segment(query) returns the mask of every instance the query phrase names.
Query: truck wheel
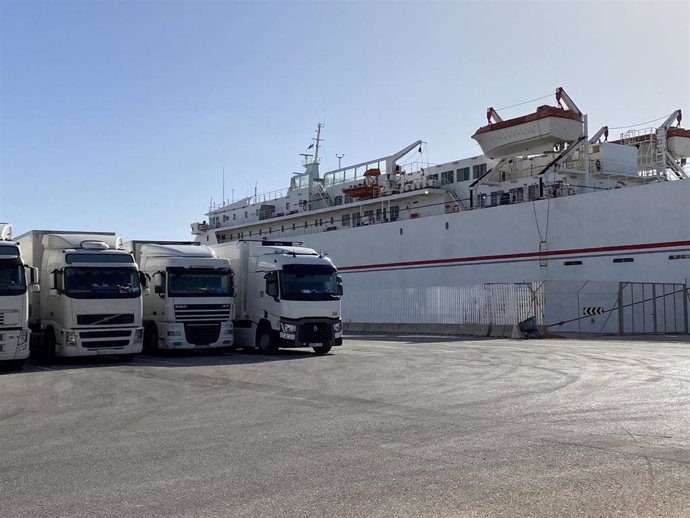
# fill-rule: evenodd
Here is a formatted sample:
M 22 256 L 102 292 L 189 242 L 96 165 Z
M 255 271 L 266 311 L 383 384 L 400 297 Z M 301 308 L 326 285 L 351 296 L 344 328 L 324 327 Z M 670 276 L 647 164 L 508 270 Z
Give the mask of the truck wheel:
M 44 332 L 44 336 L 43 345 L 40 357 L 40 362 L 50 366 L 55 361 L 56 351 L 56 343 L 54 333 L 54 331 L 50 328 Z
M 273 338 L 273 334 L 271 329 L 267 326 L 262 326 L 259 331 L 258 342 L 259 347 L 263 353 L 268 353 L 266 354 L 275 353 L 278 351 L 278 347 Z
M 7 368 L 10 372 L 14 372 L 22 370 L 25 360 L 21 359 L 23 360 L 12 360 L 7 362 Z
M 154 355 L 159 352 L 158 345 L 158 336 L 157 327 L 154 325 L 146 325 L 144 331 L 144 351 L 148 354 Z
M 314 352 L 317 354 L 321 355 L 326 354 L 331 350 L 331 345 L 326 345 L 328 346 L 313 347 Z

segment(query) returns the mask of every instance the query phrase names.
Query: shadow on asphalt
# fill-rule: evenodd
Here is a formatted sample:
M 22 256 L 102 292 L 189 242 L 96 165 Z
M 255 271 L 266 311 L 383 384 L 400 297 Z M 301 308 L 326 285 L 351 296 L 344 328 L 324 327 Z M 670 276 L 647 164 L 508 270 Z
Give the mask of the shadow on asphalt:
M 354 334 L 345 336 L 345 340 L 350 339 L 366 342 L 366 341 L 387 342 L 393 342 L 401 344 L 427 344 L 432 343 L 436 344 L 443 343 L 465 341 L 470 341 L 491 340 L 487 337 L 466 336 L 456 335 L 394 335 L 372 334 Z
M 165 351 L 155 355 L 137 354 L 132 361 L 122 361 L 118 355 L 93 356 L 66 358 L 57 358 L 50 364 L 43 363 L 31 358 L 26 361 L 23 370 L 12 371 L 0 365 L 0 375 L 12 374 L 33 373 L 46 370 L 55 371 L 111 367 L 163 367 L 167 368 L 176 367 L 213 366 L 284 361 L 303 359 L 316 359 L 330 356 L 337 352 L 338 348 L 334 348 L 330 353 L 323 355 L 316 354 L 310 349 L 282 349 L 273 354 L 263 354 L 259 351 L 249 350 L 220 350 L 216 349 L 199 351 L 192 350 L 186 351 Z

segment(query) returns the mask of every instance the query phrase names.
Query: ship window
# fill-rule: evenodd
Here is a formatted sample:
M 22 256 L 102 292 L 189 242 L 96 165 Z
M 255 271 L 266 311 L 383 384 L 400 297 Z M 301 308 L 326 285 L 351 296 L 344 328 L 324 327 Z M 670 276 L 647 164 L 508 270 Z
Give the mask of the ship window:
M 262 229 L 259 229 L 259 234 L 261 237 L 262 233 Z
M 333 224 L 334 222 L 334 218 L 332 215 L 330 218 L 330 223 Z
M 466 181 L 470 179 L 470 169 L 469 167 L 465 167 L 457 170 L 457 180 L 458 182 L 462 181 Z
M 354 200 L 353 199 L 351 196 L 345 195 L 344 196 L 343 202 L 346 203 L 350 203 Z
M 248 217 L 248 213 L 246 210 L 244 213 L 244 218 L 247 219 Z
M 490 206 L 494 206 L 498 205 L 499 195 L 503 194 L 502 193 L 502 191 L 495 191 L 490 194 L 491 196 Z
M 308 227 L 308 223 L 306 220 L 304 223 L 304 228 L 306 229 Z
M 355 226 L 360 226 L 361 224 L 361 214 L 358 212 L 352 214 L 352 225 Z
M 634 258 L 628 257 L 624 257 L 626 258 L 615 258 L 613 259 L 613 263 L 625 263 L 634 262 Z
M 350 226 L 351 218 L 350 214 L 343 214 L 341 220 L 342 226 Z
M 400 228 L 400 235 L 403 235 L 403 230 L 404 229 Z
M 294 222 L 292 225 L 292 230 L 295 230 L 296 229 L 296 225 Z
M 255 215 L 257 215 L 258 217 L 259 213 L 259 209 L 257 209 L 259 208 L 255 209 Z
M 521 188 L 510 189 L 513 194 L 513 198 L 514 202 L 519 203 L 524 201 L 524 188 L 520 187 Z
M 281 225 L 281 232 L 284 232 L 285 228 L 284 230 L 284 225 Z
M 487 169 L 487 164 L 485 163 L 481 163 L 483 164 L 478 164 L 473 166 L 472 170 L 473 172 L 473 178 L 476 179 L 486 173 Z
M 322 226 L 323 224 L 323 219 L 319 219 L 319 226 Z
M 382 209 L 381 208 L 377 208 L 376 211 L 376 222 L 381 222 L 383 219 Z
M 446 171 L 441 173 L 441 185 L 444 185 L 454 183 L 454 171 L 450 170 L 452 171 Z
M 428 174 L 428 179 L 433 180 L 438 180 L 438 174 L 430 174 L 429 176 Z
M 253 236 L 252 235 L 252 231 L 250 229 L 249 233 L 249 237 Z
M 354 169 L 348 169 L 344 171 L 344 181 L 346 182 L 354 180 L 356 178 L 356 174 Z
M 671 255 L 667 258 L 670 260 L 675 260 L 690 259 L 690 254 L 678 254 L 676 255 Z
M 535 184 L 528 186 L 528 199 L 531 200 L 535 200 L 539 198 L 539 186 Z
M 394 221 L 398 220 L 399 216 L 399 206 L 391 206 L 390 209 L 390 221 Z
M 482 208 L 486 207 L 487 198 L 487 194 L 486 193 L 482 193 L 480 194 L 479 194 L 477 199 L 478 201 L 478 205 L 481 209 Z
M 448 230 L 449 228 L 449 223 L 447 222 L 445 222 L 445 229 Z
M 286 204 L 286 211 L 289 211 L 290 204 L 288 201 Z
M 236 219 L 236 213 L 233 213 L 232 216 L 233 221 L 237 220 Z
M 565 261 L 564 264 L 566 266 L 582 265 L 584 263 L 580 260 L 575 260 L 577 261 Z
M 343 201 L 343 196 L 338 195 L 340 196 L 334 196 L 334 205 L 342 205 Z

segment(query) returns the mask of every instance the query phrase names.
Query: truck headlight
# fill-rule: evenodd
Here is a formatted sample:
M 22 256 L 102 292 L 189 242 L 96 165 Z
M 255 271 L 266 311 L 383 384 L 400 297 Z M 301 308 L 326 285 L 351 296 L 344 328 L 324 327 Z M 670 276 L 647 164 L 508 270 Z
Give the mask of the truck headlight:
M 135 342 L 141 342 L 143 339 L 143 329 L 136 329 L 135 332 L 134 338 Z
M 76 334 L 73 332 L 67 332 L 66 335 L 66 345 L 68 346 L 72 346 L 72 347 L 76 346 Z
M 339 333 L 342 332 L 342 322 L 338 322 L 333 325 L 333 330 L 335 333 Z
M 280 324 L 281 330 L 283 333 L 292 334 L 296 333 L 297 328 L 296 324 L 292 324 L 286 323 L 281 321 Z
M 18 351 L 25 351 L 28 346 L 28 341 L 29 331 L 25 329 L 20 332 L 16 349 Z
M 223 333 L 225 335 L 231 335 L 233 333 L 233 329 L 231 328 L 226 328 Z

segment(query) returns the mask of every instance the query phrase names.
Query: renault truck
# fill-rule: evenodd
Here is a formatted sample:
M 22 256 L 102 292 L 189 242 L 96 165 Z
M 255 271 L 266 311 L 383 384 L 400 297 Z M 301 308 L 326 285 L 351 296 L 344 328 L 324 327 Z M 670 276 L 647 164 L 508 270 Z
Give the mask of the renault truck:
M 66 357 L 105 355 L 119 355 L 120 359 L 127 361 L 142 351 L 143 341 L 142 308 L 142 294 L 146 286 L 146 278 L 139 270 L 132 254 L 122 248 L 122 238 L 111 232 L 98 232 L 31 230 L 17 238 L 24 257 L 30 265 L 39 269 L 40 291 L 31 295 L 29 327 L 41 338 L 32 342 L 37 345 L 36 356 L 49 363 L 55 356 Z
M 264 241 L 240 240 L 213 246 L 217 255 L 230 260 L 237 276 L 236 311 L 234 326 L 236 347 L 257 348 L 266 353 L 274 353 L 280 348 L 310 347 L 318 354 L 328 353 L 332 347 L 342 345 L 341 297 L 343 292 L 342 281 L 335 267 L 329 258 L 297 243 L 285 241 Z
M 231 262 L 217 257 L 211 248 L 193 242 L 175 241 L 142 241 L 125 242 L 125 248 L 132 252 L 141 269 L 151 280 L 154 291 L 144 297 L 144 350 L 153 353 L 164 350 L 231 348 L 233 343 L 234 289 Z
M 0 223 L 0 363 L 4 364 L 14 371 L 21 369 L 30 351 L 30 335 L 28 326 L 29 304 L 29 293 L 38 289 L 37 281 L 38 275 L 36 269 L 25 265 L 18 244 L 12 240 L 12 226 L 7 223 Z

